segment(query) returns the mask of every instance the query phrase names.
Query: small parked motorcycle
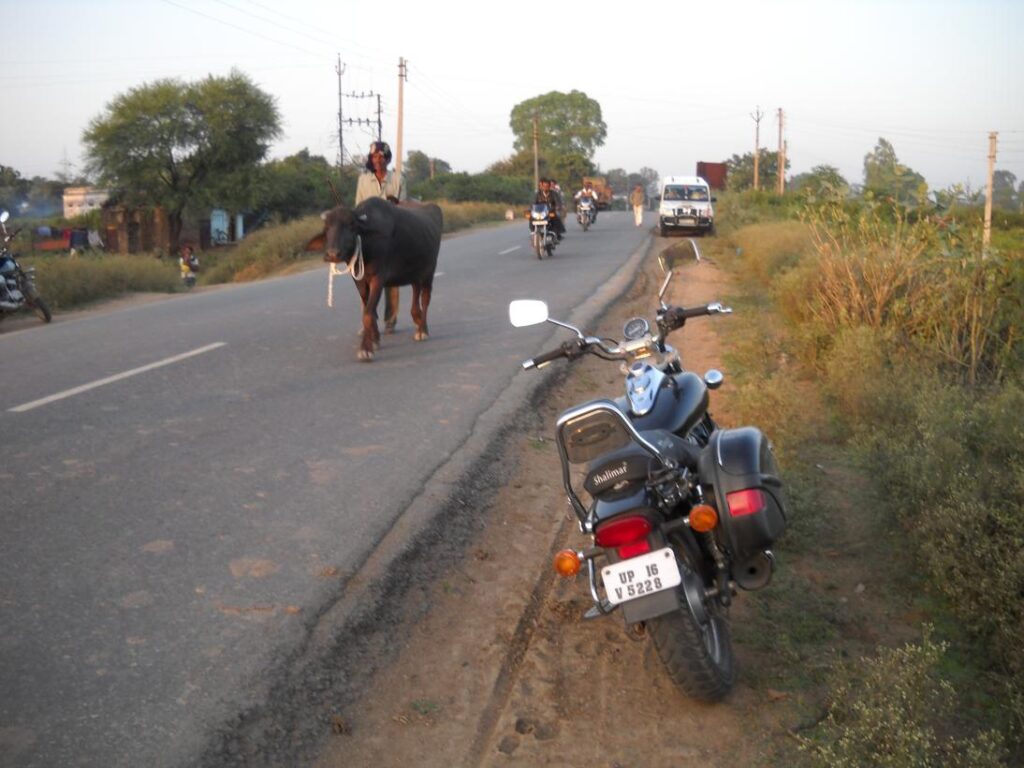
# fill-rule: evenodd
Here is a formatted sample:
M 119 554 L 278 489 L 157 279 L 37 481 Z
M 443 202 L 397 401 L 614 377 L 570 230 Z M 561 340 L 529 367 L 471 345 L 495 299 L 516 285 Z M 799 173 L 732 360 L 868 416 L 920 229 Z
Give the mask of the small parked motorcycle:
M 718 302 L 689 308 L 665 305 L 663 298 L 673 271 L 663 263 L 667 275 L 660 289 L 654 329 L 642 316 L 628 320 L 618 341 L 587 336 L 579 328 L 549 317 L 545 302 L 519 299 L 510 304 L 510 321 L 517 327 L 549 322 L 574 332 L 575 338 L 522 364 L 524 368 L 539 368 L 559 358 L 575 359 L 586 353 L 618 364 L 625 377 L 625 396 L 595 399 L 568 409 L 556 420 L 555 435 L 565 493 L 589 544 L 559 552 L 553 564 L 560 576 L 573 577 L 585 567 L 593 606 L 584 614 L 588 620 L 619 611 L 632 635 L 649 638 L 669 677 L 686 695 L 709 702 L 722 699 L 737 679 L 727 611 L 738 591 L 765 588 L 775 567 L 770 548 L 784 530 L 787 518 L 786 498 L 770 443 L 758 428 L 721 429 L 709 414 L 709 392 L 723 384 L 723 374 L 713 369 L 701 376 L 683 369 L 678 352 L 666 343 L 667 336 L 693 318 L 731 313 Z
M 550 226 L 550 219 L 551 215 L 548 205 L 541 203 L 534 203 L 531 208 L 529 214 L 529 219 L 531 235 L 531 244 L 539 260 L 545 256 L 552 257 L 557 243 L 557 236 Z
M 581 197 L 577 202 L 577 220 L 583 231 L 587 231 L 590 225 L 594 223 L 595 214 L 594 203 L 591 198 Z
M 45 302 L 39 295 L 34 282 L 34 267 L 21 267 L 15 254 L 10 251 L 10 243 L 20 230 L 8 231 L 6 225 L 10 215 L 8 211 L 4 210 L 0 212 L 0 235 L 3 239 L 0 248 L 0 317 L 27 309 L 33 310 L 44 322 L 49 323 L 52 319 L 51 311 Z

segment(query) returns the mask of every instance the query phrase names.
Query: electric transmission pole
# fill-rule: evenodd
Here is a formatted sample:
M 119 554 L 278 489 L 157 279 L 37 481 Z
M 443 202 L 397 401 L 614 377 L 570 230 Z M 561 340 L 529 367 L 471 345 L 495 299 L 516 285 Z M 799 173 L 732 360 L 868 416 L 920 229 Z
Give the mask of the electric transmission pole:
M 998 132 L 989 132 L 989 145 L 986 202 L 985 201 L 982 257 L 986 259 L 991 237 L 991 220 L 993 197 L 993 180 L 996 157 Z
M 396 158 L 395 169 L 396 173 L 400 178 L 402 169 L 403 118 L 404 100 L 404 93 L 403 89 L 404 83 L 407 79 L 407 61 L 403 58 L 399 58 L 399 85 L 398 108 L 398 117 L 396 143 Z
M 339 162 L 338 166 L 339 174 L 344 166 L 343 131 L 342 91 L 342 83 L 341 78 L 345 68 L 340 61 L 340 54 L 339 52 L 336 68 L 338 79 L 338 121 L 339 127 L 338 131 L 339 145 Z
M 785 149 L 783 136 L 784 128 L 784 116 L 782 108 L 778 108 L 778 120 L 779 124 L 778 135 L 778 175 L 777 190 L 779 195 L 784 194 L 785 154 Z
M 755 141 L 754 156 L 753 187 L 755 191 L 759 189 L 759 124 L 764 115 L 758 105 L 755 112 L 751 116 L 755 123 Z

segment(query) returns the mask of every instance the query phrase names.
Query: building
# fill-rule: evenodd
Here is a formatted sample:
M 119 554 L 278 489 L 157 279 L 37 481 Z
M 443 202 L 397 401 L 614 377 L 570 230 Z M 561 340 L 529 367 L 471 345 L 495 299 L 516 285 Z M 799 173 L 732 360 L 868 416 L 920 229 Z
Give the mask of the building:
M 108 190 L 87 186 L 68 187 L 63 190 L 63 214 L 65 219 L 71 219 L 101 208 L 110 196 Z

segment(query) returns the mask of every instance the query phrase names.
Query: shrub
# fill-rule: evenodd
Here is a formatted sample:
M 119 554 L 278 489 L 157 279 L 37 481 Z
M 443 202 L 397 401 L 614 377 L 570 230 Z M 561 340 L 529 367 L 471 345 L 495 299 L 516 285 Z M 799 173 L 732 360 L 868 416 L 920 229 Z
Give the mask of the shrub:
M 179 287 L 180 279 L 176 260 L 159 260 L 150 255 L 114 255 L 90 253 L 76 257 L 57 255 L 25 257 L 24 264 L 36 267 L 36 283 L 41 295 L 53 309 L 66 309 L 102 299 L 112 298 L 128 292 L 173 292 Z
M 830 768 L 860 768 L 867 765 L 888 768 L 918 768 L 954 766 L 977 768 L 1001 766 L 1006 753 L 1001 736 L 993 731 L 960 738 L 942 736 L 939 732 L 953 712 L 956 696 L 951 684 L 937 678 L 936 668 L 946 649 L 945 645 L 933 642 L 928 631 L 921 642 L 894 649 L 883 649 L 875 659 L 862 659 L 859 664 L 841 666 L 836 675 L 831 698 L 832 703 L 822 731 L 815 740 L 803 739 L 802 748 L 812 757 L 812 764 Z

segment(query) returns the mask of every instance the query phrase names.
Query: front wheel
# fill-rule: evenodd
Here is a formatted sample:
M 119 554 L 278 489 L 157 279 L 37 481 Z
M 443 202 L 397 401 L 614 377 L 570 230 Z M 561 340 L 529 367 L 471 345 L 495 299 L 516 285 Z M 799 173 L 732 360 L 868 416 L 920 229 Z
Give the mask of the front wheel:
M 647 627 L 656 652 L 674 684 L 685 694 L 700 701 L 713 702 L 723 699 L 733 687 L 736 677 L 735 663 L 728 620 L 722 608 L 712 601 L 705 601 L 696 613 L 684 598 L 682 606 L 676 611 L 647 621 Z
M 52 314 L 46 303 L 39 296 L 32 299 L 31 305 L 35 313 L 42 319 L 44 323 L 50 323 L 52 319 Z
M 543 239 L 540 233 L 535 231 L 532 238 L 535 252 L 538 259 L 542 259 L 544 252 Z

